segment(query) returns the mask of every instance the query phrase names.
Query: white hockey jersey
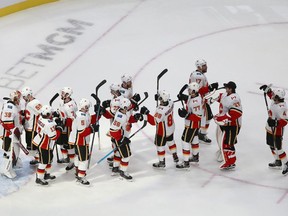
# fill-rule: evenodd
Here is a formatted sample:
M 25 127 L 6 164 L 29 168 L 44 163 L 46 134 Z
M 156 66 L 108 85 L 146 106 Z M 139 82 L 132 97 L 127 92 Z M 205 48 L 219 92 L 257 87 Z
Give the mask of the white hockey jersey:
M 126 89 L 122 87 L 121 86 L 120 90 L 119 90 L 122 96 L 128 99 L 132 99 L 131 98 L 133 95 L 133 88 L 132 87 L 127 89 Z
M 59 110 L 61 113 L 61 117 L 67 120 L 69 117 L 70 121 L 73 121 L 75 119 L 77 110 L 78 109 L 77 106 L 76 102 L 73 99 L 66 103 L 65 104 L 62 100 L 59 105 Z M 67 133 L 67 128 L 68 127 L 64 127 L 64 129 L 62 133 Z M 70 126 L 69 129 L 70 130 L 71 130 Z M 65 125 L 67 126 L 67 124 Z
M 191 128 L 200 128 L 200 124 L 202 113 L 203 115 L 202 103 L 202 99 L 200 95 L 198 96 L 193 98 L 192 99 L 190 95 L 186 103 L 186 108 L 188 113 L 188 117 L 186 118 L 185 119 L 185 126 Z
M 37 121 L 41 112 L 42 105 L 41 104 L 38 99 L 33 99 L 33 100 L 27 103 L 25 109 L 25 121 L 26 119 L 24 126 L 25 130 L 30 131 L 36 131 L 37 123 Z
M 52 120 L 54 119 L 46 119 L 41 116 L 40 116 L 37 122 L 38 127 L 37 128 L 37 134 L 34 138 L 32 142 L 35 145 L 40 147 L 40 148 L 48 150 L 53 148 L 55 141 L 58 137 L 60 135 L 60 131 L 57 132 L 56 127 L 56 123 Z
M 275 135 L 283 135 L 284 131 L 284 127 L 287 123 L 286 122 L 288 121 L 287 110 L 287 105 L 285 101 L 284 102 L 276 103 L 272 100 L 269 110 L 269 117 L 273 119 L 283 121 L 277 124 L 279 125 L 275 128 L 277 130 L 273 131 L 277 134 Z M 266 130 L 272 133 L 272 128 L 266 122 Z

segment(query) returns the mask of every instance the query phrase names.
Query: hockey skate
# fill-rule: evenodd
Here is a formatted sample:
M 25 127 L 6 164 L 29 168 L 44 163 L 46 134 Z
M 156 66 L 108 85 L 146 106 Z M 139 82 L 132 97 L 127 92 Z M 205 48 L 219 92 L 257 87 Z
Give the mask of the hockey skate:
M 38 164 L 40 162 L 38 160 L 34 159 L 29 162 L 31 166 L 34 166 Z
M 211 144 L 211 139 L 208 138 L 206 134 L 199 133 L 198 135 L 199 139 L 200 142 L 206 144 Z
M 277 169 L 281 169 L 282 168 L 282 164 L 281 160 L 276 160 L 273 162 L 268 164 L 269 168 Z
M 66 166 L 65 170 L 68 171 L 74 168 L 75 166 L 73 162 L 71 164 L 71 162 Z
M 179 164 L 176 165 L 176 168 L 179 169 L 186 169 L 186 170 L 190 168 L 190 166 L 189 161 L 184 161 L 183 163 Z
M 282 172 L 282 173 L 284 176 L 288 174 L 288 163 L 287 161 L 284 165 Z
M 43 179 L 37 178 L 36 177 L 36 182 L 35 180 L 36 184 L 43 185 L 48 185 L 48 182 Z
M 56 176 L 52 175 L 49 173 L 45 173 L 44 176 L 44 180 L 52 180 L 56 179 Z
M 120 175 L 121 178 L 119 179 L 125 179 L 129 181 L 132 181 L 133 178 L 130 174 L 129 176 L 129 173 L 125 172 L 121 170 L 119 171 Z
M 173 161 L 176 163 L 180 162 L 179 161 L 179 159 L 177 153 L 173 153 L 172 155 L 173 157 Z
M 113 167 L 112 170 L 111 176 L 115 176 L 119 175 L 120 171 L 119 167 Z
M 77 182 L 81 184 L 86 186 L 90 185 L 90 182 L 85 178 L 87 177 L 78 177 L 77 180 Z
M 164 161 L 160 161 L 156 163 L 154 163 L 151 165 L 155 168 L 160 169 L 164 169 L 166 167 L 165 160 L 164 158 Z
M 191 156 L 193 157 L 189 158 L 189 162 L 196 163 L 200 162 L 199 161 L 199 153 L 195 154 L 197 155 L 193 155 Z

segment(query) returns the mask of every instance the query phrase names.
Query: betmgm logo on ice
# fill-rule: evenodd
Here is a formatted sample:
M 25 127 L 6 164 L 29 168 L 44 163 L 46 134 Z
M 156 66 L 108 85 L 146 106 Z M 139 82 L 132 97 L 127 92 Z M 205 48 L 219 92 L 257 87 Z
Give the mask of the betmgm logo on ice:
M 56 57 L 67 48 L 77 41 L 77 38 L 81 36 L 87 28 L 94 25 L 93 23 L 72 19 L 67 19 L 68 25 L 65 27 L 58 28 L 52 33 L 48 35 L 43 43 L 36 45 L 38 51 L 29 53 L 25 55 L 20 59 L 6 71 L 0 75 L 0 88 L 8 89 L 12 90 L 17 89 L 21 89 L 25 84 L 25 82 L 39 78 L 38 75 L 45 74 L 45 67 L 48 67 L 53 61 L 55 62 L 57 58 Z

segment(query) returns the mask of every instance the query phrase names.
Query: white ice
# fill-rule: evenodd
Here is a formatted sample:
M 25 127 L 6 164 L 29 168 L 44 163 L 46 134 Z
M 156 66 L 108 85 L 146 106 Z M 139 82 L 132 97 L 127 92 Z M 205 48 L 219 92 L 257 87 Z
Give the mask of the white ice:
M 74 90 L 74 97 L 78 102 L 83 96 L 92 100 L 90 95 L 101 80 L 107 79 L 107 84 L 98 91 L 101 99 L 109 99 L 109 85 L 113 82 L 120 82 L 120 76 L 126 72 L 134 77 L 134 92 L 142 93 L 146 90 L 150 96 L 144 104 L 153 114 L 156 104 L 153 98 L 156 91 L 156 77 L 165 67 L 170 71 L 160 80 L 160 88 L 170 92 L 172 99 L 176 99 L 179 89 L 186 83 L 191 72 L 195 69 L 194 62 L 199 58 L 204 58 L 208 63 L 208 79 L 210 83 L 218 81 L 221 85 L 225 82 L 232 80 L 237 83 L 237 91 L 242 98 L 243 108 L 243 124 L 236 147 L 237 153 L 237 166 L 235 171 L 225 172 L 219 170 L 219 163 L 214 159 L 217 148 L 215 137 L 215 123 L 211 123 L 208 134 L 212 139 L 212 145 L 200 145 L 200 163 L 198 167 L 192 166 L 189 171 L 177 171 L 172 161 L 171 154 L 167 151 L 167 168 L 162 171 L 154 170 L 151 165 L 158 160 L 153 142 L 155 127 L 148 126 L 132 140 L 131 146 L 133 154 L 129 167 L 130 174 L 135 178 L 134 182 L 121 181 L 116 177 L 111 177 L 108 165 L 105 161 L 88 171 L 87 179 L 92 183 L 91 188 L 76 185 L 73 172 L 66 173 L 63 165 L 54 164 L 52 171 L 58 178 L 47 187 L 37 186 L 26 156 L 21 154 L 27 172 L 25 181 L 21 181 L 19 177 L 13 182 L 0 176 L 0 215 L 112 215 L 201 215 L 285 215 L 288 209 L 288 177 L 283 177 L 280 170 L 270 170 L 267 165 L 273 158 L 268 147 L 265 143 L 265 132 L 264 128 L 267 116 L 263 95 L 259 88 L 261 82 L 287 88 L 288 48 L 288 2 L 284 0 L 265 0 L 259 1 L 237 0 L 233 1 L 191 0 L 64 0 L 10 15 L 0 19 L 1 86 L 7 78 L 22 80 L 21 87 L 25 85 L 31 86 L 44 105 L 62 86 L 71 86 Z M 56 53 L 51 61 L 37 60 L 45 66 L 17 64 L 27 54 L 40 52 L 38 44 L 47 44 L 47 37 L 60 32 L 56 29 L 72 26 L 66 21 L 69 19 L 79 20 L 93 24 L 82 29 L 83 35 L 73 35 L 75 41 Z M 101 150 L 96 136 L 93 152 L 92 165 L 112 149 L 106 133 L 109 128 L 109 121 L 101 119 Z M 175 107 L 176 132 L 175 136 L 179 154 L 182 159 L 181 146 L 181 136 L 183 128 L 183 120 L 177 114 L 179 103 Z M 9 88 L 1 88 L 1 97 L 9 95 Z M 284 134 L 283 148 L 287 151 L 287 134 Z M 31 72 L 23 74 L 16 76 L 21 68 Z M 213 112 L 217 113 L 217 104 L 213 104 Z M 22 171 L 19 176 L 26 175 Z

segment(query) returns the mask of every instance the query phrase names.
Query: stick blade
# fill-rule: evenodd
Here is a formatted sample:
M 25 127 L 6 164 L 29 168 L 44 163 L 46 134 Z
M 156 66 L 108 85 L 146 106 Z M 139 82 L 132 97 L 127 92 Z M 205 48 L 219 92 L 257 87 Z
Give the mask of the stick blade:
M 164 74 L 168 72 L 168 69 L 164 69 L 157 77 L 157 80 L 159 80 Z

